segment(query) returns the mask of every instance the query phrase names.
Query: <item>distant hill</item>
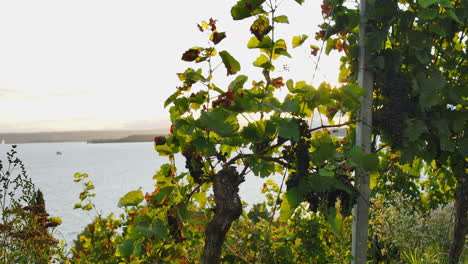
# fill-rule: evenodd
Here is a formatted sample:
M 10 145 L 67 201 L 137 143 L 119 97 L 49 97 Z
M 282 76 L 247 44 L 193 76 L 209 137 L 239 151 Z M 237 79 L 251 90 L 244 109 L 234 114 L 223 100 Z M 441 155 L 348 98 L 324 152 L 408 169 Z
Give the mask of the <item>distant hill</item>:
M 141 142 L 138 140 L 151 141 L 156 136 L 169 134 L 167 130 L 158 129 L 160 130 L 116 130 L 94 131 L 77 131 L 55 132 L 20 133 L 0 133 L 0 142 L 3 138 L 6 144 L 38 143 L 47 142 L 83 142 L 103 140 L 120 140 L 127 138 L 135 141 L 124 141 L 127 142 Z M 122 140 L 117 142 L 123 142 Z
M 114 143 L 135 142 L 151 142 L 153 141 L 155 136 L 159 136 L 160 135 L 152 134 L 146 135 L 142 134 L 144 135 L 133 135 L 121 138 L 115 139 L 97 139 L 86 141 L 89 143 Z

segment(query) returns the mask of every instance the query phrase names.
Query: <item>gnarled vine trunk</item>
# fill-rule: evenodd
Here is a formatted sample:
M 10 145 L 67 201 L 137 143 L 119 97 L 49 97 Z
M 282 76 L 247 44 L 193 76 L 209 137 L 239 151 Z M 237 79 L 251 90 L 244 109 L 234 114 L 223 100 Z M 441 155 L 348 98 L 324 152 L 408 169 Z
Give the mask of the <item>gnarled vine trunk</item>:
M 219 171 L 215 176 L 213 180 L 213 184 L 215 204 L 216 204 L 214 217 L 209 223 L 205 232 L 205 244 L 203 253 L 201 259 L 201 264 L 218 264 L 220 260 L 221 252 L 225 237 L 233 222 L 240 217 L 242 210 L 242 206 L 240 198 L 238 194 L 239 189 L 238 187 L 240 183 L 244 181 L 234 167 L 230 166 Z
M 450 248 L 449 257 L 449 264 L 457 264 L 462 253 L 465 243 L 465 238 L 468 232 L 468 176 L 466 173 L 467 166 L 467 162 L 461 159 L 457 162 L 452 162 L 452 169 L 454 173 L 457 180 L 457 185 L 455 191 L 455 201 L 454 205 L 455 215 L 454 234 L 452 243 Z

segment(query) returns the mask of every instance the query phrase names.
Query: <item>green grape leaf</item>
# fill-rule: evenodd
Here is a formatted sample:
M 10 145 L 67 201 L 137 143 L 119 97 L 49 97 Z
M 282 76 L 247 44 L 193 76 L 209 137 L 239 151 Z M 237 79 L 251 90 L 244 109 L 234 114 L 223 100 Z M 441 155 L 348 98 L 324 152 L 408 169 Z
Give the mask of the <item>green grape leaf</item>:
M 289 21 L 287 16 L 286 15 L 283 15 L 279 16 L 274 17 L 274 19 L 272 20 L 278 23 L 285 23 L 289 24 Z
M 296 120 L 289 118 L 278 118 L 273 120 L 278 124 L 279 134 L 279 136 L 288 139 L 292 139 L 298 142 L 300 138 L 300 133 L 298 124 Z
M 173 134 L 176 135 L 181 136 L 192 135 L 193 131 L 194 133 L 195 126 L 194 121 L 192 117 L 188 117 L 184 119 L 178 119 L 173 122 Z
M 259 122 L 254 122 L 256 123 L 250 123 L 242 129 L 241 134 L 244 138 L 254 143 L 259 143 L 265 141 L 264 132 L 258 123 Z
M 134 256 L 139 257 L 145 252 L 145 248 L 143 246 L 141 241 L 137 241 L 134 245 L 133 257 Z
M 331 160 L 333 159 L 336 152 L 336 147 L 333 143 L 332 139 L 328 133 L 326 132 L 318 132 L 313 135 L 313 138 L 312 145 L 315 149 L 315 151 L 311 152 L 311 156 L 313 161 L 317 163 L 321 163 L 327 160 Z
M 287 95 L 282 105 L 281 104 L 281 109 L 283 112 L 298 113 L 299 113 L 300 109 L 301 101 L 297 98 L 291 95 Z
M 150 221 L 139 221 L 139 223 L 137 225 L 136 230 L 144 236 L 149 238 L 150 237 L 153 235 L 153 231 L 150 226 Z M 148 218 L 147 215 L 146 218 Z
M 279 220 L 284 222 L 288 220 L 292 215 L 299 204 L 302 202 L 307 189 L 306 188 L 304 184 L 299 184 L 299 185 L 289 189 L 283 196 L 281 205 L 280 210 L 280 215 Z
M 222 61 L 225 66 L 227 70 L 227 75 L 231 75 L 236 74 L 239 70 L 240 72 L 241 67 L 238 61 L 234 58 L 226 51 L 221 51 L 219 54 L 222 59 Z
M 416 119 L 411 119 L 407 121 L 406 126 L 404 133 L 405 137 L 406 137 L 412 142 L 418 141 L 420 136 L 424 133 L 428 131 L 427 130 L 426 126 L 423 121 Z
M 268 177 L 272 175 L 272 174 L 276 172 L 276 167 L 274 162 L 271 162 L 256 158 L 257 157 L 252 157 L 248 159 L 249 168 L 250 167 L 255 176 L 258 176 L 262 178 Z
M 287 46 L 286 42 L 282 39 L 278 39 L 280 40 L 276 41 L 273 47 L 274 50 L 272 59 L 276 59 L 281 55 L 291 58 L 291 56 L 287 51 Z
M 326 177 L 333 177 L 335 175 L 334 171 L 322 168 L 322 169 L 319 170 L 319 175 Z
M 270 71 L 274 71 L 274 67 L 271 63 L 269 59 L 266 55 L 262 54 L 253 62 L 253 64 L 254 66 L 259 67 L 270 70 Z
M 164 222 L 159 219 L 156 219 L 152 224 L 152 230 L 156 235 L 157 237 L 161 239 L 166 240 L 169 238 L 168 235 L 168 229 Z
M 313 86 L 308 84 L 304 81 L 298 81 L 294 86 L 294 82 L 292 80 L 288 80 L 286 84 L 288 89 L 291 93 L 306 93 L 311 91 L 315 91 L 314 87 Z
M 239 125 L 238 120 L 236 114 L 221 107 L 219 107 L 210 112 L 202 111 L 199 121 L 200 119 L 200 124 L 202 128 L 207 128 L 217 133 L 222 136 L 231 136 L 239 129 Z
M 427 78 L 422 74 L 418 75 L 417 78 L 419 89 L 420 98 L 419 99 L 420 105 L 423 111 L 431 107 L 440 103 L 441 99 L 439 93 L 445 85 L 446 81 L 444 79 L 441 75 L 436 73 L 431 78 Z
M 439 0 L 418 0 L 418 3 L 421 7 L 426 8 L 431 5 L 439 2 Z
M 304 35 L 295 36 L 293 37 L 292 42 L 292 47 L 295 48 L 301 46 L 305 41 L 308 37 L 307 35 L 303 34 Z
M 162 188 L 153 196 L 155 197 L 154 200 L 155 204 L 162 204 L 165 198 L 170 195 L 175 188 L 174 186 L 168 186 L 163 188 Z
M 262 40 L 263 41 L 259 41 L 255 36 L 253 38 L 252 36 L 247 45 L 247 47 L 250 49 L 260 48 L 261 49 L 271 49 L 271 48 L 273 45 L 273 43 L 270 37 L 268 36 L 264 36 Z
M 216 155 L 217 153 L 215 146 L 212 142 L 209 141 L 209 139 L 203 136 L 198 136 L 191 142 L 200 154 L 200 155 L 205 156 L 209 156 Z
M 447 10 L 447 12 L 448 16 L 458 23 L 461 24 L 463 23 L 459 18 L 454 11 L 450 9 L 451 10 Z
M 118 207 L 133 206 L 135 206 L 141 203 L 144 199 L 142 191 L 139 189 L 140 190 L 131 191 L 126 194 L 119 200 Z
M 231 9 L 231 15 L 234 20 L 240 20 L 265 12 L 262 8 L 261 5 L 267 0 L 239 0 Z
M 353 84 L 351 85 L 346 85 L 342 88 L 343 92 L 343 105 L 346 109 L 350 110 L 357 109 L 360 105 L 360 98 L 367 92 L 357 84 Z
M 182 94 L 182 92 L 178 91 L 172 94 L 172 95 L 168 97 L 164 103 L 164 107 L 166 107 L 170 104 Z
M 356 164 L 358 166 L 367 171 L 378 171 L 379 161 L 378 155 L 375 153 L 371 153 L 367 154 L 363 152 L 363 150 L 359 147 L 356 146 L 351 149 L 350 154 L 351 158 Z
M 235 91 L 239 89 L 242 89 L 244 84 L 245 84 L 248 79 L 248 77 L 244 75 L 240 75 L 236 77 L 236 79 L 231 82 L 228 88 L 229 89 Z
M 118 245 L 117 249 L 120 256 L 126 257 L 131 255 L 134 249 L 135 239 L 126 239 L 121 243 L 123 244 Z

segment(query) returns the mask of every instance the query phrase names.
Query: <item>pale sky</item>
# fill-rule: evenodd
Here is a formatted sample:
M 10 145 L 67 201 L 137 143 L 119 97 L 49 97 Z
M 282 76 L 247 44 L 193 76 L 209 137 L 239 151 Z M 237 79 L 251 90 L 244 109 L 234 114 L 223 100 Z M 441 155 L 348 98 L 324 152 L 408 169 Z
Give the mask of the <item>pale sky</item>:
M 227 37 L 219 46 L 218 50 L 227 50 L 241 63 L 242 69 L 240 73 L 254 77 L 261 71 L 251 65 L 258 53 L 245 47 L 250 36 L 249 28 L 252 18 L 245 21 L 233 21 L 230 16 L 230 7 L 237 1 L 231 0 L 199 0 L 149 1 L 145 0 L 121 1 L 88 0 L 72 1 L 67 0 L 13 1 L 0 0 L 0 133 L 108 129 L 155 129 L 168 127 L 168 109 L 163 108 L 163 101 L 175 91 L 175 87 L 179 84 L 176 73 L 183 72 L 186 67 L 201 67 L 180 60 L 182 53 L 192 46 L 206 46 L 207 36 L 196 29 L 196 24 L 211 17 L 218 20 L 218 30 L 227 32 Z M 301 6 L 292 0 L 284 0 L 278 12 L 289 16 L 290 25 L 283 24 L 278 27 L 276 37 L 286 39 L 290 53 L 295 59 L 278 59 L 276 76 L 311 82 L 317 58 L 310 55 L 309 44 L 320 46 L 321 42 L 314 40 L 314 33 L 322 21 L 320 1 L 308 0 Z M 314 81 L 315 85 L 325 80 L 335 84 L 338 76 L 339 54 L 333 53 L 329 56 L 322 56 L 319 69 Z M 304 33 L 310 36 L 303 46 L 293 50 L 290 46 L 292 36 Z M 218 86 L 228 84 L 232 77 L 226 77 L 225 70 L 220 68 L 216 79 Z M 283 65 L 288 65 L 289 71 L 281 71 Z

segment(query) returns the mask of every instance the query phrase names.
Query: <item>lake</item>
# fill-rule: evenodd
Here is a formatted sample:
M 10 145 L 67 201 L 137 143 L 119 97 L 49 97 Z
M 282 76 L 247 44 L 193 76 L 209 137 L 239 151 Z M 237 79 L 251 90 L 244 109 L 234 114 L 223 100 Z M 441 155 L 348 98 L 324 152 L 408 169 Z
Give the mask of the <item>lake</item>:
M 93 182 L 96 188 L 94 202 L 99 211 L 106 215 L 112 212 L 119 214 L 123 211 L 116 206 L 120 197 L 130 191 L 141 187 L 144 193 L 153 191 L 155 182 L 152 178 L 161 165 L 168 162 L 167 157 L 160 157 L 154 149 L 152 142 L 138 143 L 122 143 L 88 144 L 84 142 L 71 143 L 41 143 L 19 144 L 17 148 L 18 156 L 26 166 L 27 172 L 35 184 L 44 194 L 47 212 L 54 217 L 61 217 L 63 222 L 56 230 L 56 237 L 64 240 L 70 245 L 83 228 L 95 217 L 94 213 L 73 209 L 73 205 L 79 202 L 78 196 L 82 189 L 80 184 L 73 181 L 73 175 L 77 172 L 89 174 L 89 180 Z M 260 192 L 265 179 L 249 176 L 240 187 L 241 198 L 251 204 L 265 200 Z M 5 163 L 5 153 L 11 149 L 11 145 L 5 144 L 0 146 L 0 156 Z M 175 163 L 179 169 L 185 170 L 185 163 L 182 158 L 178 158 Z M 61 155 L 56 154 L 61 151 Z

